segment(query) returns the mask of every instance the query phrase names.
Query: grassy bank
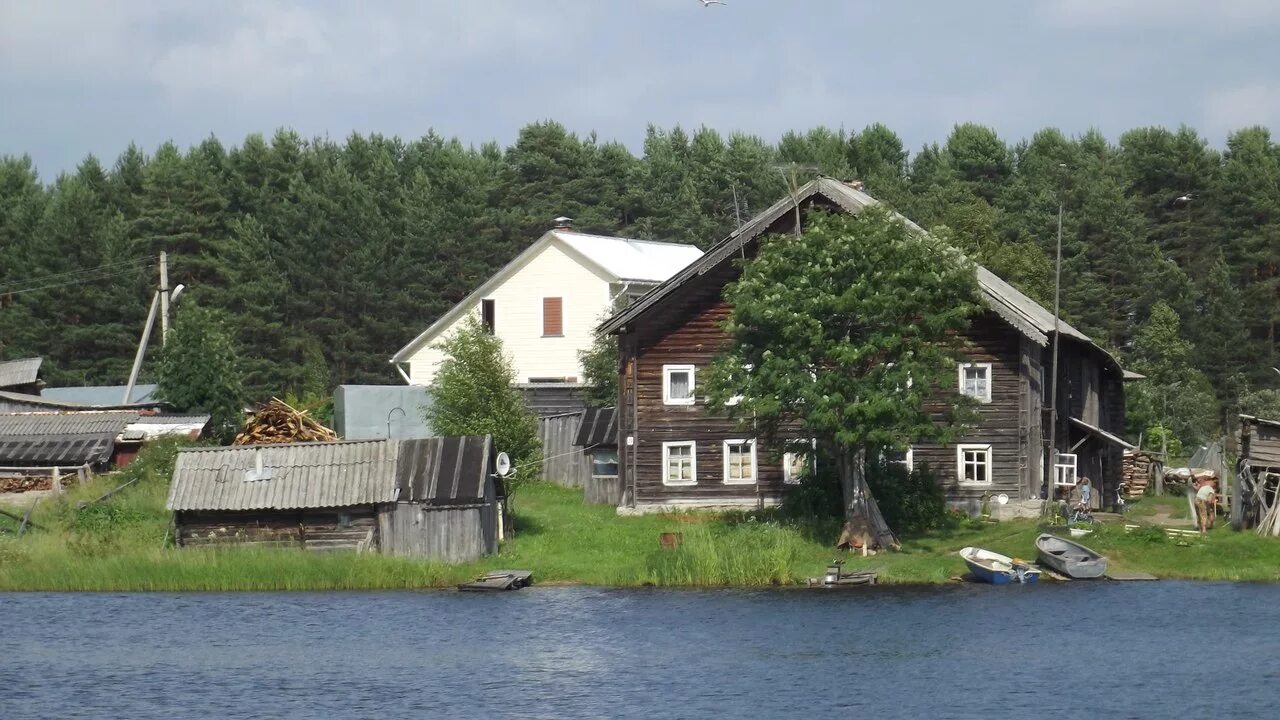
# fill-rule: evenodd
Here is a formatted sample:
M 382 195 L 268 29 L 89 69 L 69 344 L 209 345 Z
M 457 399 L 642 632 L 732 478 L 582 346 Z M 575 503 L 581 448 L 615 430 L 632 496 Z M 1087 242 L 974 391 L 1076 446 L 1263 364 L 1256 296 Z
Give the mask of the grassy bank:
M 181 550 L 167 546 L 169 518 L 163 508 L 168 470 L 166 459 L 157 453 L 122 476 L 108 476 L 55 500 L 42 500 L 32 518 L 45 529 L 16 538 L 16 522 L 0 518 L 0 590 L 172 591 L 397 589 L 451 586 L 488 568 L 516 567 L 534 570 L 536 581 L 619 586 L 742 586 L 793 585 L 819 574 L 836 553 L 829 546 L 836 531 L 835 524 L 788 522 L 773 517 L 681 515 L 618 518 L 611 508 L 582 505 L 581 493 L 543 484 L 523 489 L 516 500 L 517 532 L 496 557 L 458 567 L 383 556 L 252 549 Z M 1117 569 L 1148 572 L 1164 578 L 1280 581 L 1280 541 L 1222 529 L 1180 546 L 1156 529 L 1126 534 L 1119 525 L 1101 526 L 1086 543 L 1109 556 Z M 1036 524 L 1024 522 L 980 523 L 904 539 L 903 551 L 865 558 L 849 556 L 847 569 L 875 568 L 885 583 L 943 583 L 965 571 L 954 550 L 973 544 L 1018 557 L 1033 558 Z M 93 499 L 130 478 L 138 482 L 107 501 L 77 511 L 77 501 Z M 676 550 L 661 549 L 658 538 L 664 532 L 680 532 L 684 542 Z

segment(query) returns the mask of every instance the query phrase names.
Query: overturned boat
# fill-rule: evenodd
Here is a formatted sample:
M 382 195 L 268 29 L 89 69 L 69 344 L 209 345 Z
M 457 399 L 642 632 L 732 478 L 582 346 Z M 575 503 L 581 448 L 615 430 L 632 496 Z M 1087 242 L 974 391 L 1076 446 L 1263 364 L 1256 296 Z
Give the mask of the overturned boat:
M 1046 533 L 1038 536 L 1035 542 L 1037 549 L 1039 563 L 1069 578 L 1076 579 L 1095 579 L 1105 575 L 1107 568 L 1107 558 L 1077 542 Z

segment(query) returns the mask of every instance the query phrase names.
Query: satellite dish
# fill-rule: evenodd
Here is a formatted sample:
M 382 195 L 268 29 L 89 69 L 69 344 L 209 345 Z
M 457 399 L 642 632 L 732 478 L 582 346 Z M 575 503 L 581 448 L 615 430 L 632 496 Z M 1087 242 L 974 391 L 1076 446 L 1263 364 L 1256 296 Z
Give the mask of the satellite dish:
M 1006 505 L 1009 501 L 1009 497 L 1006 493 L 1002 493 L 997 495 L 995 499 L 999 505 Z
M 504 452 L 499 452 L 496 458 L 495 467 L 497 475 L 504 477 L 511 472 L 511 463 L 508 454 Z

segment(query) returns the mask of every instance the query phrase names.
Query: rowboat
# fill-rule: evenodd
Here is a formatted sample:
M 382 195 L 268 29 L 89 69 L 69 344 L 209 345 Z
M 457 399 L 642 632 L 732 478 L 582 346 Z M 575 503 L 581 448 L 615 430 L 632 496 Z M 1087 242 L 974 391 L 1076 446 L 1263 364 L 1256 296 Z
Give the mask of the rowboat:
M 1075 541 L 1048 534 L 1042 534 L 1037 537 L 1035 542 L 1040 563 L 1067 577 L 1075 579 L 1090 579 L 1102 577 L 1107 570 L 1107 558 Z
M 1034 584 L 1039 578 L 1041 572 L 1028 564 L 982 548 L 967 547 L 960 550 L 959 554 L 965 562 L 973 576 L 981 581 L 997 585 L 1016 583 Z

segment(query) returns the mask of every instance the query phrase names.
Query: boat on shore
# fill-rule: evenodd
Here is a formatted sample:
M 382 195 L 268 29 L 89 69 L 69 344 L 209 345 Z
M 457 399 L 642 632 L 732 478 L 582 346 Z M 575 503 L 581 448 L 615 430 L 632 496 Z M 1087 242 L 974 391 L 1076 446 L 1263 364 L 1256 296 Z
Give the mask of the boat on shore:
M 1031 584 L 1037 582 L 1040 576 L 1040 571 L 1029 564 L 985 549 L 973 547 L 965 547 L 958 553 L 966 563 L 972 575 L 980 581 L 998 585 L 1016 583 Z
M 1077 542 L 1046 533 L 1038 536 L 1035 542 L 1037 549 L 1039 563 L 1069 578 L 1076 579 L 1095 579 L 1105 575 L 1107 568 L 1107 558 Z

